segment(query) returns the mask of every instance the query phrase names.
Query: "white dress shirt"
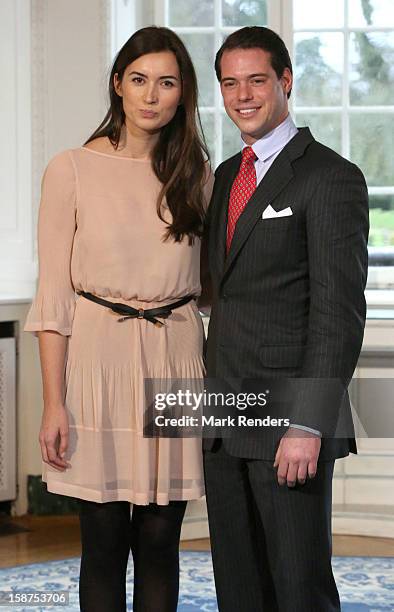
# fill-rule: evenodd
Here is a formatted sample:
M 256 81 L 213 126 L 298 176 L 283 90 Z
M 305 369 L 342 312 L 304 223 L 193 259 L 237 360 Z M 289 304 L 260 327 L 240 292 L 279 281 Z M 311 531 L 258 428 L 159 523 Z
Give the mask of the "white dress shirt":
M 257 157 L 255 164 L 257 183 L 258 185 L 269 169 L 276 158 L 282 150 L 288 143 L 298 132 L 298 130 L 289 113 L 285 120 L 279 125 L 252 145 L 252 148 Z M 242 148 L 249 146 L 242 140 Z

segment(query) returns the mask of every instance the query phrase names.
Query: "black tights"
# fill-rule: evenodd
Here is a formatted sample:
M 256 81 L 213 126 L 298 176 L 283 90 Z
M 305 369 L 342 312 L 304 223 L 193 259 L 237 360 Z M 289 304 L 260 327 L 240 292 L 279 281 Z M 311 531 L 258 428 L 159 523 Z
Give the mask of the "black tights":
M 126 501 L 99 503 L 78 499 L 82 550 L 79 589 L 80 608 L 82 612 L 124 612 L 126 608 L 126 572 L 130 548 L 132 553 L 134 565 L 134 585 L 133 612 L 176 612 L 179 588 L 179 546 L 180 532 L 187 501 L 172 501 L 166 506 L 151 504 L 144 506 L 134 505 L 130 518 L 130 504 Z

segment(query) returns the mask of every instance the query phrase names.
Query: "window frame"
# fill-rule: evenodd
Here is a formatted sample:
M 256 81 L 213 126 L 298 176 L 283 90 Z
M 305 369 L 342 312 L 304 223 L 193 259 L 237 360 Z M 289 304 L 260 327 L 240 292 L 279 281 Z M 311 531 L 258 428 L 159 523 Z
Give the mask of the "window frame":
M 238 25 L 234 27 L 221 25 L 221 20 L 222 0 L 213 0 L 214 4 L 214 23 L 212 26 L 180 27 L 170 25 L 168 17 L 169 13 L 169 4 L 171 0 L 150 0 L 154 9 L 154 24 L 171 27 L 175 32 L 180 34 L 199 33 L 209 33 L 214 34 L 214 38 L 215 50 L 220 47 L 223 33 L 228 34 L 238 29 Z M 214 103 L 210 106 L 200 106 L 199 110 L 201 117 L 207 114 L 213 115 L 216 144 L 212 165 L 216 168 L 223 159 L 223 139 L 222 120 L 225 115 L 219 84 L 215 80 L 214 93 Z M 268 25 L 273 29 L 277 29 L 281 27 L 282 19 L 282 0 L 266 0 L 267 4 L 268 18 Z
M 338 106 L 317 107 L 313 106 L 305 107 L 298 107 L 294 105 L 293 96 L 290 100 L 289 108 L 292 115 L 296 117 L 297 111 L 305 114 L 314 112 L 323 113 L 333 112 L 341 115 L 342 138 L 341 154 L 349 159 L 350 147 L 350 118 L 352 114 L 383 112 L 389 114 L 394 113 L 394 106 L 354 106 L 350 104 L 349 95 L 349 60 L 348 45 L 351 32 L 391 32 L 394 28 L 390 27 L 367 26 L 363 27 L 351 27 L 348 22 L 348 0 L 344 0 L 344 24 L 342 28 L 305 28 L 301 29 L 293 27 L 293 0 L 267 0 L 268 18 L 268 26 L 277 32 L 283 39 L 289 50 L 290 56 L 294 58 L 294 35 L 299 32 L 341 32 L 344 36 L 344 55 L 342 91 L 342 104 Z M 168 25 L 169 0 L 137 0 L 133 2 L 134 10 L 134 26 L 137 28 L 154 23 L 158 25 Z M 214 105 L 200 107 L 201 115 L 212 113 L 214 117 L 215 133 L 217 143 L 212 164 L 215 168 L 222 160 L 222 118 L 225 113 L 222 103 L 219 85 L 215 82 L 214 99 Z M 394 265 L 370 265 L 369 270 L 368 287 L 379 291 L 394 289 Z M 171 27 L 177 32 L 182 33 L 214 33 L 216 49 L 220 46 L 222 33 L 235 31 L 237 27 L 221 27 L 221 0 L 213 0 L 216 8 L 214 25 L 201 27 Z M 386 187 L 368 186 L 369 195 L 394 195 L 394 185 Z M 371 261 L 379 259 L 382 254 L 386 256 L 387 252 L 393 253 L 394 264 L 394 248 L 369 247 Z M 129 0 L 112 0 L 113 3 L 118 3 L 128 4 Z
M 288 36 L 291 31 L 292 43 L 292 50 L 294 50 L 294 38 L 297 33 L 323 33 L 330 32 L 343 34 L 344 40 L 343 72 L 341 106 L 302 106 L 298 107 L 292 103 L 292 113 L 296 118 L 298 110 L 299 114 L 317 113 L 321 114 L 328 113 L 336 113 L 341 116 L 341 155 L 350 160 L 350 118 L 356 114 L 383 113 L 394 116 L 394 105 L 356 106 L 350 103 L 349 74 L 350 70 L 349 41 L 352 32 L 394 32 L 394 26 L 390 27 L 373 26 L 355 27 L 350 26 L 348 17 L 349 0 L 343 0 L 344 19 L 343 27 L 315 28 L 293 28 L 293 19 L 292 8 L 294 0 L 281 0 L 283 17 L 287 22 L 286 27 Z M 379 247 L 369 246 L 370 262 L 368 280 L 368 288 L 380 290 L 394 288 L 394 247 Z M 392 186 L 368 186 L 368 192 L 370 196 L 379 195 L 389 195 L 394 196 L 394 181 Z M 379 262 L 390 254 L 393 258 L 389 265 L 379 265 Z

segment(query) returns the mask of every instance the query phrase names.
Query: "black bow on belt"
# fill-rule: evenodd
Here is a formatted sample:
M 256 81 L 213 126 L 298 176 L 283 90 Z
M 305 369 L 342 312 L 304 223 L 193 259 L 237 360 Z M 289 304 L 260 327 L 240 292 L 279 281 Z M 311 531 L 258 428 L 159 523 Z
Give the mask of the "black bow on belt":
M 92 301 L 109 308 L 119 314 L 124 314 L 125 316 L 118 319 L 118 323 L 131 318 L 145 319 L 159 327 L 164 326 L 163 322 L 159 321 L 156 317 L 166 318 L 171 314 L 174 309 L 178 308 L 192 300 L 195 296 L 187 296 L 171 304 L 160 307 L 149 309 L 137 309 L 122 303 L 113 303 L 88 292 L 80 291 L 76 293 Z

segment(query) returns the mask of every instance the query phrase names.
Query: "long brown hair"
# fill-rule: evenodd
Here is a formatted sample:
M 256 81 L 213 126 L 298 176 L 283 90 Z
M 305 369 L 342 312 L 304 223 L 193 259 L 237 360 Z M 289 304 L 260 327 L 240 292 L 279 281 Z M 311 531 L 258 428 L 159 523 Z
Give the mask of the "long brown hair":
M 162 186 L 157 202 L 157 214 L 163 222 L 162 209 L 164 197 L 172 216 L 172 223 L 168 225 L 164 240 L 172 238 L 179 243 L 186 234 L 191 245 L 195 236 L 201 236 L 204 213 L 203 196 L 203 185 L 206 174 L 206 162 L 210 158 L 203 134 L 197 103 L 198 99 L 197 79 L 192 61 L 188 52 L 180 38 L 168 28 L 151 26 L 139 30 L 132 35 L 120 50 L 113 63 L 109 80 L 109 91 L 110 107 L 102 122 L 85 144 L 99 137 L 107 136 L 114 147 L 118 148 L 122 127 L 125 121 L 122 99 L 115 91 L 114 78 L 115 73 L 121 82 L 125 69 L 141 55 L 169 50 L 174 53 L 180 70 L 182 85 L 182 100 L 172 120 L 161 129 L 159 138 L 152 152 L 152 167 Z

